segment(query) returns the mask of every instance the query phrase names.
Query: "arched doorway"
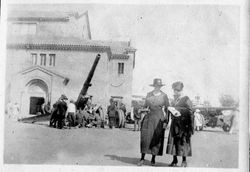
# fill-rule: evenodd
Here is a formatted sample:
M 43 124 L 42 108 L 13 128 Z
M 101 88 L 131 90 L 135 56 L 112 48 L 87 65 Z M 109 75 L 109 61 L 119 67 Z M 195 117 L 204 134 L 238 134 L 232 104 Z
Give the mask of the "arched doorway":
M 26 112 L 27 112 L 32 115 L 36 115 L 39 112 L 41 112 L 41 107 L 44 102 L 48 102 L 49 100 L 49 90 L 47 85 L 43 80 L 39 79 L 34 79 L 32 80 L 26 84 L 26 93 L 25 97 L 26 101 L 24 102 L 27 102 L 26 107 L 27 107 Z

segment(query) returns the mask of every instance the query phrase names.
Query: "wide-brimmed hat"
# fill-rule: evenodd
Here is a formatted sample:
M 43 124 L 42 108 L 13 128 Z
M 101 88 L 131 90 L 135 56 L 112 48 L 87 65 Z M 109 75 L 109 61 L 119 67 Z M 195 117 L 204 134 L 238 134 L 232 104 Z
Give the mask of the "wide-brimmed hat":
M 153 80 L 153 84 L 149 85 L 154 87 L 157 86 L 163 86 L 166 84 L 163 84 L 161 79 L 160 78 L 156 78 Z
M 182 91 L 184 86 L 184 84 L 182 82 L 178 81 L 176 83 L 175 81 L 172 85 L 172 88 L 173 90 Z

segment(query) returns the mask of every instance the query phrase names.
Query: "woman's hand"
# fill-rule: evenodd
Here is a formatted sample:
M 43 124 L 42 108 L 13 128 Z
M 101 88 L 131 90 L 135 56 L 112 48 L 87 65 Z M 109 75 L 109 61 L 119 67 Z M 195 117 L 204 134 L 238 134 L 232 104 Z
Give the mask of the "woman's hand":
M 172 115 L 176 117 L 180 117 L 181 115 L 182 114 L 173 107 L 168 107 L 168 109 L 171 113 Z

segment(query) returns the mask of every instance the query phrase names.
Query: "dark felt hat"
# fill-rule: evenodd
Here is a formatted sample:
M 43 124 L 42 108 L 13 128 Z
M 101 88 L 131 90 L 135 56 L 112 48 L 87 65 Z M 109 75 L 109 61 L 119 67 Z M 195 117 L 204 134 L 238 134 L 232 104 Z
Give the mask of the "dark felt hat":
M 64 100 L 68 100 L 68 99 L 63 93 L 60 98 L 60 99 Z
M 157 86 L 164 86 L 166 84 L 162 84 L 162 80 L 158 78 L 156 78 L 153 80 L 153 84 L 149 85 L 154 87 Z
M 172 85 L 172 88 L 173 90 L 182 91 L 184 86 L 184 84 L 182 82 L 178 81 L 176 83 L 175 81 Z

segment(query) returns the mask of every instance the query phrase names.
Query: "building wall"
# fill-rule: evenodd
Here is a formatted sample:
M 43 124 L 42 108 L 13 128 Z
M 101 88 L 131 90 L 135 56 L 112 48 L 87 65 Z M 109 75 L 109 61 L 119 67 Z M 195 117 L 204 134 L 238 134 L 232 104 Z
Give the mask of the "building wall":
M 73 17 L 70 17 L 70 20 L 65 22 L 59 21 L 53 22 L 49 21 L 51 22 L 41 21 L 43 22 L 35 21 L 21 21 L 23 22 L 18 21 L 14 21 L 8 22 L 7 26 L 8 28 L 8 34 L 11 35 L 12 35 L 13 31 L 12 33 L 13 24 L 20 23 L 31 23 L 36 24 L 36 36 L 55 37 L 75 37 L 79 38 L 90 39 L 88 36 L 88 31 L 89 33 L 87 19 L 85 15 L 78 19 L 77 19 Z
M 21 104 L 22 98 L 21 98 L 27 88 L 25 87 L 29 81 L 36 78 L 44 81 L 49 86 L 49 95 L 52 104 L 59 98 L 61 94 L 65 94 L 70 99 L 76 100 L 91 68 L 97 54 L 100 53 L 101 57 L 92 79 L 92 86 L 88 89 L 88 94 L 93 95 L 93 103 L 101 104 L 104 108 L 108 107 L 110 96 L 121 96 L 125 98 L 123 100 L 129 111 L 131 105 L 132 85 L 132 58 L 125 60 L 109 60 L 107 53 L 96 52 L 76 51 L 49 50 L 26 50 L 8 49 L 7 54 L 7 64 L 6 68 L 7 78 L 6 87 L 11 85 L 10 94 L 10 99 L 14 102 Z M 21 72 L 24 70 L 33 67 L 31 53 L 37 53 L 39 58 L 40 53 L 47 55 L 47 62 L 49 59 L 49 54 L 56 54 L 55 66 L 40 66 L 42 67 L 68 78 L 70 79 L 67 85 L 63 85 L 64 78 L 51 74 L 47 74 L 41 71 L 37 70 L 23 74 Z M 125 65 L 123 75 L 118 75 L 118 62 L 123 62 Z M 118 83 L 123 83 L 118 87 L 113 87 Z M 29 104 L 26 96 L 26 100 L 22 104 Z M 27 113 L 27 108 L 23 108 Z
M 126 106 L 127 110 L 130 111 L 131 109 L 132 89 L 132 81 L 133 75 L 132 77 L 133 71 L 133 59 L 131 54 L 129 58 L 130 59 L 125 60 L 121 59 L 114 59 L 110 62 L 109 67 L 110 71 L 109 72 L 109 96 L 119 96 L 123 97 L 123 102 Z M 118 63 L 124 63 L 124 74 L 118 74 Z

